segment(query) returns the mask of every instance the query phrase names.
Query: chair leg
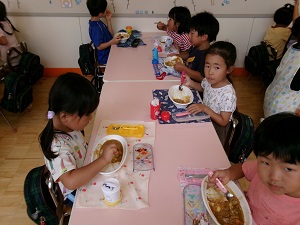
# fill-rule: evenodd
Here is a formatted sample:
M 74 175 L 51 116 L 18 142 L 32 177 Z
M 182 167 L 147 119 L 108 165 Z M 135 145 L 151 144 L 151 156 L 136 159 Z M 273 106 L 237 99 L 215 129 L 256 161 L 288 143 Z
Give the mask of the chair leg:
M 95 86 L 98 92 L 99 96 L 100 96 L 103 84 L 103 74 L 98 74 L 95 76 L 94 77 L 91 82 L 94 83 Z
M 17 132 L 17 128 L 16 130 L 6 118 L 1 109 L 0 108 L 0 113 L 9 126 L 13 129 L 12 130 L 14 133 Z

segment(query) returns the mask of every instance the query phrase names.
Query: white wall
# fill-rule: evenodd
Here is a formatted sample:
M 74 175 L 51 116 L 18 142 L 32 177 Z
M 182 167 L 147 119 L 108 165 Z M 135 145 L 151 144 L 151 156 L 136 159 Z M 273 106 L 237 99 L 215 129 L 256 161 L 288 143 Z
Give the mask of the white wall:
M 41 57 L 41 63 L 47 68 L 78 68 L 77 62 L 79 55 L 78 48 L 81 43 L 86 43 L 90 41 L 88 34 L 88 23 L 89 17 L 40 17 L 20 16 L 10 17 L 12 23 L 21 31 L 17 35 L 19 41 L 25 41 L 28 45 L 29 50 L 37 54 Z M 273 18 L 218 18 L 220 25 L 220 31 L 217 40 L 227 40 L 231 42 L 236 46 L 238 55 L 236 63 L 236 67 L 243 67 L 244 58 L 251 46 L 257 44 L 262 40 L 267 29 L 273 22 Z M 127 25 L 131 25 L 135 29 L 145 32 L 157 31 L 155 22 L 160 20 L 166 22 L 166 18 L 129 18 L 115 17 L 112 22 L 114 30 L 124 29 Z

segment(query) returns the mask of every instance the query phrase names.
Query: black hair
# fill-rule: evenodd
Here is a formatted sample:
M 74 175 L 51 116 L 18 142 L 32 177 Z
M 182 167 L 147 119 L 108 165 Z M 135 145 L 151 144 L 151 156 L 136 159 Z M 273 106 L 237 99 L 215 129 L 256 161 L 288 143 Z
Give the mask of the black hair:
M 206 34 L 208 37 L 209 42 L 215 41 L 219 32 L 219 23 L 217 19 L 215 18 L 213 14 L 208 12 L 204 11 L 193 16 L 190 21 L 190 29 L 193 29 L 198 32 L 198 35 L 201 36 Z
M 290 4 L 285 4 L 285 6 L 280 8 L 275 11 L 274 16 L 274 22 L 277 24 L 281 24 L 287 26 L 292 22 L 293 16 L 293 12 L 294 6 Z
M 57 115 L 61 112 L 65 112 L 71 114 L 75 114 L 77 113 L 79 117 L 93 113 L 99 104 L 99 100 L 98 93 L 96 89 L 89 80 L 78 74 L 70 72 L 62 75 L 57 78 L 50 90 L 48 102 L 48 111 L 53 111 Z M 39 141 L 43 152 L 46 158 L 50 160 L 58 156 L 54 153 L 53 153 L 51 149 L 51 145 L 56 133 L 65 133 L 54 129 L 53 124 L 53 120 L 49 118 L 47 125 L 41 133 L 39 137 Z
M 299 42 L 300 32 L 300 17 L 296 18 L 291 29 L 291 36 L 296 37 L 297 37 L 298 42 Z
M 87 0 L 86 4 L 91 16 L 98 16 L 100 13 L 104 13 L 106 11 L 107 5 L 107 1 L 105 0 Z
M 169 12 L 168 17 L 174 20 L 175 24 L 175 26 L 178 22 L 179 24 L 177 32 L 179 34 L 185 33 L 189 33 L 189 22 L 191 18 L 191 14 L 188 8 L 187 7 L 179 6 L 175 6 L 177 7 L 173 7 Z
M 13 25 L 9 19 L 7 18 L 7 14 L 6 7 L 2 1 L 0 1 L 0 21 L 8 21 L 11 26 L 13 30 L 14 31 L 20 32 L 13 26 Z M 11 35 L 14 33 L 12 31 L 12 33 L 5 30 L 4 29 L 3 24 L 0 23 L 0 27 L 6 34 Z
M 275 159 L 279 159 L 287 163 L 294 164 L 300 163 L 300 117 L 288 112 L 279 113 L 266 118 L 262 122 L 257 128 L 254 135 L 254 141 L 253 146 L 255 156 L 267 156 L 272 154 Z

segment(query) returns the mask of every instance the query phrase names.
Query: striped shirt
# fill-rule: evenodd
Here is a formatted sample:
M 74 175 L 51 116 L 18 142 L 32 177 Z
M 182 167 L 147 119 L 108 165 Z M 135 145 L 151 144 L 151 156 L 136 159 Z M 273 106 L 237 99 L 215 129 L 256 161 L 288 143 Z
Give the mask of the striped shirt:
M 191 48 L 191 44 L 189 39 L 189 35 L 190 34 L 186 33 L 179 34 L 173 31 L 170 31 L 168 28 L 167 31 L 166 31 L 169 36 L 173 38 L 174 43 L 176 43 L 180 49 L 180 51 L 186 51 L 190 49 Z

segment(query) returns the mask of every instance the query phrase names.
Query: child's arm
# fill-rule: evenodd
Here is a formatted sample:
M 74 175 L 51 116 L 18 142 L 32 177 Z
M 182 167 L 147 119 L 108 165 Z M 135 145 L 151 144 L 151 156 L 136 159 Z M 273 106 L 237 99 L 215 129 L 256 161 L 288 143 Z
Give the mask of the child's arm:
M 296 109 L 295 114 L 295 115 L 300 116 L 300 107 Z
M 176 63 L 174 66 L 175 71 L 180 72 L 185 71 L 187 75 L 193 79 L 194 80 L 200 82 L 202 81 L 204 77 L 202 77 L 200 72 L 198 71 L 193 70 L 181 63 Z
M 210 116 L 211 120 L 212 120 L 221 126 L 226 126 L 229 122 L 230 117 L 232 113 L 233 112 L 223 112 L 223 111 L 219 114 L 213 111 L 212 109 L 205 105 L 200 103 L 196 103 L 189 106 L 188 105 L 187 111 L 194 114 L 201 112 L 203 112 Z
M 237 163 L 239 164 L 234 164 L 230 167 L 228 169 L 222 170 L 218 170 L 214 171 L 213 176 L 208 178 L 208 185 L 209 187 L 214 186 L 216 182 L 216 178 L 219 178 L 225 186 L 229 181 L 239 179 L 245 176 L 242 170 L 242 163 Z
M 106 14 L 105 19 L 106 17 L 107 25 L 108 29 L 112 36 L 113 34 L 114 36 L 113 32 L 111 19 L 112 17 L 112 12 L 110 10 L 106 10 Z
M 194 89 L 200 92 L 203 92 L 203 87 L 202 89 L 201 83 L 191 80 L 191 78 L 187 75 L 185 75 L 184 84 L 184 85 L 189 87 L 190 89 Z
M 77 168 L 61 175 L 59 179 L 63 184 L 65 187 L 71 190 L 74 190 L 86 184 L 93 178 L 109 163 L 110 163 L 114 156 L 117 156 L 118 152 L 117 148 L 115 144 L 110 144 L 107 148 L 103 150 L 103 154 L 97 159 L 91 163 L 87 165 L 80 168 Z
M 293 24 L 295 21 L 299 16 L 299 0 L 295 0 L 293 12 Z
M 157 29 L 166 31 L 167 29 L 166 23 L 165 25 L 163 22 L 159 21 L 157 24 Z
M 98 50 L 102 50 L 107 48 L 115 44 L 118 44 L 121 40 L 121 38 L 117 36 L 113 37 L 110 41 L 103 43 L 101 43 L 97 48 Z

